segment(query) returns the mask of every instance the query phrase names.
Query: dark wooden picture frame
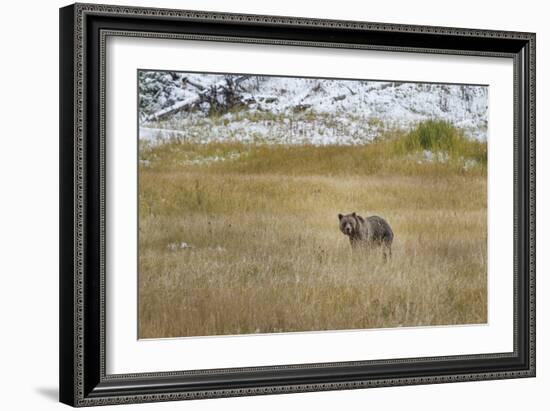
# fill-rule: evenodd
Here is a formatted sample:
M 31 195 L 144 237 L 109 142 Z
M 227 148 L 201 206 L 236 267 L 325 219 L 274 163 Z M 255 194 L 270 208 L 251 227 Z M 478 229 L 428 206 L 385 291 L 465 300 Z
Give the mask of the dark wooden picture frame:
M 527 377 L 535 377 L 535 34 L 529 33 L 296 18 L 82 4 L 76 4 L 60 9 L 60 340 L 60 401 L 75 406 L 82 406 L 312 391 Z M 110 35 L 135 36 L 159 38 L 199 38 L 230 42 L 310 46 L 511 58 L 514 66 L 514 222 L 514 280 L 514 352 L 445 357 L 358 361 L 340 363 L 302 364 L 208 370 L 176 370 L 172 372 L 108 375 L 105 371 L 105 178 L 104 91 L 105 81 L 104 60 L 105 38 Z

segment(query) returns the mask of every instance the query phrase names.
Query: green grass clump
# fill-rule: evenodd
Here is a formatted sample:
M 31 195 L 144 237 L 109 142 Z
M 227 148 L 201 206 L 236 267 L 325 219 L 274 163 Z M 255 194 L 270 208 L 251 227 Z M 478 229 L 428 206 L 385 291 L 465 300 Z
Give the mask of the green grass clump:
M 456 127 L 451 123 L 447 121 L 435 120 L 428 120 L 419 123 L 413 130 L 394 139 L 392 143 L 396 154 L 407 154 L 426 151 L 430 151 L 434 153 L 440 152 L 448 154 L 453 159 L 474 160 L 486 168 L 487 160 L 487 143 L 469 139 L 462 130 Z
M 462 132 L 450 123 L 445 121 L 428 120 L 420 123 L 407 135 L 406 144 L 409 151 L 425 150 L 440 151 L 442 150 L 450 152 L 454 151 L 462 142 L 466 138 Z

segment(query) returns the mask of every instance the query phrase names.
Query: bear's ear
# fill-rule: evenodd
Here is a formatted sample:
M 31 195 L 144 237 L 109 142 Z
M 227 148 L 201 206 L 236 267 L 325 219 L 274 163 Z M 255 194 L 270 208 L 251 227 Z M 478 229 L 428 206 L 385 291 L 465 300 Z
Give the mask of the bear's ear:
M 342 214 L 338 214 L 339 221 L 340 220 L 344 217 L 343 216 Z

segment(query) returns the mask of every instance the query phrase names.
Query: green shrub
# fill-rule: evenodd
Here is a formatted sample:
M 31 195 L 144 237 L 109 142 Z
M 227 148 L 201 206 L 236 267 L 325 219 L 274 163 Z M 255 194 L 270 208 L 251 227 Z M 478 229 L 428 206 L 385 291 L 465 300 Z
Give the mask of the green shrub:
M 452 159 L 470 159 L 474 160 L 484 167 L 487 163 L 487 143 L 474 140 L 467 137 L 462 130 L 456 127 L 450 122 L 438 120 L 429 120 L 418 123 L 416 127 L 406 134 L 402 134 L 393 139 L 394 153 L 400 155 L 426 151 L 447 153 Z
M 445 121 L 428 120 L 420 123 L 405 136 L 402 140 L 403 149 L 407 152 L 413 152 L 425 150 L 453 152 L 462 141 L 466 139 L 462 132 L 450 123 Z

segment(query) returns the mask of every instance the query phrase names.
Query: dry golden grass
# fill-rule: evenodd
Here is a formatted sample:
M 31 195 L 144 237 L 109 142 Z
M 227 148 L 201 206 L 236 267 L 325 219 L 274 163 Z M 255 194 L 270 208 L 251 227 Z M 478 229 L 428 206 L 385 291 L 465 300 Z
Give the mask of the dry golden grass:
M 237 144 L 179 144 L 142 148 L 140 169 L 139 332 L 141 338 L 368 328 L 431 325 L 485 323 L 487 319 L 487 236 L 486 169 L 483 163 L 465 169 L 463 157 L 452 157 L 446 162 L 419 163 L 418 156 L 400 153 L 389 155 L 379 143 L 361 147 L 321 147 L 249 146 Z M 363 215 L 379 214 L 389 221 L 395 233 L 392 259 L 384 264 L 380 254 L 352 255 L 348 240 L 339 232 L 337 213 L 353 211 Z M 192 248 L 171 249 L 170 244 L 188 243 Z M 366 163 L 383 156 L 378 168 Z

